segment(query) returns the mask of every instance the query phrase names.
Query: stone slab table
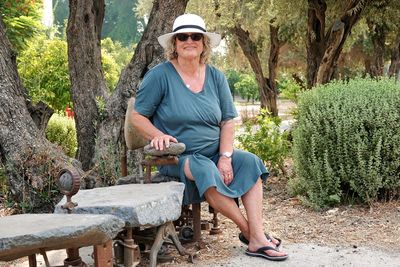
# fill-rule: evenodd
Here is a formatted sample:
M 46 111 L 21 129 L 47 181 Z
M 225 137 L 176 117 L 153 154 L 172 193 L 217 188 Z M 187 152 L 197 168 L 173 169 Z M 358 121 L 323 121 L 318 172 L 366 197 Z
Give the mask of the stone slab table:
M 11 261 L 28 255 L 30 266 L 36 266 L 36 261 L 35 254 L 39 253 L 43 254 L 47 251 L 53 250 L 84 247 L 85 246 L 95 246 L 95 251 L 97 246 L 110 246 L 111 251 L 111 240 L 124 228 L 124 222 L 116 216 L 108 215 L 94 215 L 62 214 L 22 214 L 3 217 L 0 218 L 0 261 Z M 99 259 L 95 254 L 95 260 L 96 266 L 109 266 L 104 264 L 105 261 L 112 264 L 112 253 L 106 260 L 101 254 Z M 103 262 L 99 264 L 99 260 Z
M 83 190 L 79 190 L 77 194 L 72 197 L 72 201 L 78 204 L 71 212 L 75 214 L 110 214 L 116 216 L 125 222 L 128 237 L 124 242 L 129 244 L 133 244 L 132 227 L 157 227 L 157 231 L 156 238 L 152 246 L 150 254 L 150 266 L 156 266 L 157 253 L 167 236 L 171 238 L 181 255 L 186 254 L 178 239 L 175 229 L 172 222 L 180 218 L 184 187 L 184 184 L 179 182 L 167 182 L 156 184 L 133 184 L 121 185 Z M 66 213 L 66 210 L 61 207 L 66 201 L 66 196 L 56 206 L 55 213 Z M 124 260 L 125 267 L 132 265 Z M 125 254 L 130 252 L 126 251 Z

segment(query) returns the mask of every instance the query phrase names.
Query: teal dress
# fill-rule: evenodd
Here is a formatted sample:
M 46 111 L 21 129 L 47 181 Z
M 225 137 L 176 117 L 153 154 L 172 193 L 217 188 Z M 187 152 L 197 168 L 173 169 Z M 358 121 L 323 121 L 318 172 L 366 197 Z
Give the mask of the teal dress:
M 211 187 L 216 187 L 217 191 L 226 196 L 233 198 L 241 197 L 254 185 L 259 177 L 265 181 L 269 174 L 261 159 L 251 153 L 235 149 L 232 156 L 232 162 L 234 178 L 230 185 L 225 185 L 217 167 L 219 155 L 220 122 L 235 118 L 237 114 L 232 98 L 227 81 L 223 73 L 211 66 L 206 65 L 206 72 L 203 90 L 199 93 L 195 93 L 188 89 L 174 67 L 171 62 L 163 62 L 147 72 L 137 92 L 135 104 L 135 110 L 142 115 L 149 118 L 155 126 L 164 133 L 172 136 L 186 145 L 186 151 L 181 155 L 177 166 L 162 166 L 158 168 L 163 175 L 179 177 L 186 186 L 183 200 L 184 204 L 203 202 L 205 191 Z M 189 158 L 189 166 L 195 181 L 188 180 L 184 173 L 184 162 Z

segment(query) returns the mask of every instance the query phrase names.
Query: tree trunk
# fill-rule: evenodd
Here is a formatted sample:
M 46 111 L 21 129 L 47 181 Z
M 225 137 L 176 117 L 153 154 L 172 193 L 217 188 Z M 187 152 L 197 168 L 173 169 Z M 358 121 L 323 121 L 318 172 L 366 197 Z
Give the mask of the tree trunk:
M 327 46 L 322 60 L 318 69 L 316 80 L 317 84 L 325 83 L 331 80 L 334 70 L 335 65 L 339 54 L 340 54 L 341 50 L 340 48 L 341 42 L 344 36 L 344 30 L 345 24 L 340 21 L 336 21 L 332 28 L 332 31 L 327 42 Z
M 52 190 L 54 189 L 54 179 L 61 168 L 70 167 L 69 160 L 61 151 L 45 139 L 43 135 L 38 129 L 28 110 L 31 105 L 30 100 L 26 91 L 22 85 L 17 72 L 16 61 L 16 55 L 12 52 L 11 47 L 5 33 L 5 27 L 0 15 L 0 149 L 1 161 L 5 168 L 8 181 L 8 197 L 12 200 L 18 203 L 22 203 L 23 211 L 49 211 L 53 208 L 50 199 L 55 196 Z
M 80 67 L 80 71 L 71 72 L 71 80 L 76 92 L 82 96 L 73 99 L 74 105 L 81 105 L 86 102 L 86 108 L 80 116 L 81 120 L 85 125 L 79 124 L 77 128 L 83 127 L 81 137 L 89 135 L 91 141 L 82 140 L 80 144 L 86 144 L 88 155 L 80 155 L 86 159 L 86 167 L 107 168 L 101 171 L 108 176 L 103 178 L 102 184 L 112 184 L 120 175 L 120 160 L 125 154 L 125 142 L 123 138 L 123 130 L 124 120 L 128 99 L 135 95 L 139 82 L 150 68 L 164 60 L 162 47 L 158 44 L 157 37 L 164 33 L 171 31 L 174 19 L 185 11 L 188 0 L 155 0 L 153 6 L 149 21 L 141 39 L 136 48 L 134 56 L 122 72 L 120 79 L 112 95 L 106 100 L 104 96 L 105 83 L 101 69 L 99 33 L 101 29 L 95 22 L 100 20 L 103 12 L 91 12 L 95 1 L 79 2 L 83 7 L 72 6 L 69 25 L 74 26 L 70 28 L 72 48 L 69 53 L 69 60 L 76 70 Z M 95 97 L 102 96 L 105 100 L 104 110 L 97 110 Z M 77 117 L 80 111 L 76 109 Z M 76 4 L 76 0 L 69 1 Z M 86 68 L 86 73 L 81 70 Z M 92 75 L 85 74 L 89 71 Z M 98 9 L 104 5 L 98 5 Z M 94 135 L 88 133 L 93 131 Z M 93 122 L 88 126 L 89 121 Z M 93 77 L 97 77 L 94 82 Z
M 44 103 L 44 102 L 40 101 L 37 105 L 33 106 L 32 104 L 31 106 L 31 102 L 28 102 L 28 110 L 39 131 L 40 131 L 43 136 L 45 135 L 45 131 L 49 121 L 51 117 L 54 112 L 51 108 Z
M 74 106 L 78 144 L 77 159 L 82 162 L 82 166 L 85 171 L 92 167 L 95 152 L 96 132 L 99 121 L 105 110 L 102 110 L 102 102 L 105 103 L 107 99 L 106 86 L 101 64 L 101 31 L 104 15 L 104 0 L 69 0 L 69 7 L 70 11 L 67 28 L 67 32 L 69 67 L 71 86 L 71 95 Z
M 277 116 L 278 112 L 276 102 L 276 93 L 272 91 L 268 83 L 268 79 L 264 77 L 260 59 L 257 52 L 257 48 L 255 43 L 251 40 L 249 32 L 244 30 L 238 23 L 231 29 L 238 39 L 240 47 L 241 47 L 244 54 L 249 61 L 256 78 L 259 88 L 260 92 L 261 108 L 267 107 L 272 116 Z
M 361 13 L 369 1 L 357 0 L 359 1 L 350 1 L 340 20 L 335 21 L 328 33 L 327 41 L 323 58 L 318 69 L 316 84 L 323 84 L 329 82 L 332 78 L 336 67 L 337 61 L 342 50 L 345 42 L 353 26 L 357 23 L 360 18 Z
M 370 31 L 370 35 L 373 46 L 373 49 L 371 57 L 371 63 L 368 74 L 369 73 L 371 77 L 379 77 L 383 76 L 384 72 L 384 63 L 385 47 L 386 31 L 384 25 L 379 25 L 373 22 L 369 19 L 367 19 L 367 23 Z
M 278 92 L 276 84 L 277 75 L 277 71 L 279 56 L 279 51 L 282 44 L 280 42 L 278 37 L 279 27 L 274 27 L 272 19 L 270 22 L 270 53 L 268 63 L 269 74 L 268 81 L 269 86 L 270 90 L 267 91 L 268 96 L 267 98 L 269 103 L 268 106 L 271 107 L 271 112 L 273 116 L 278 116 L 278 112 L 277 101 Z
M 307 34 L 306 48 L 307 50 L 307 69 L 306 73 L 307 79 L 307 87 L 310 88 L 315 84 L 317 74 L 320 63 L 324 54 L 325 48 L 325 14 L 327 7 L 327 3 L 323 0 L 308 0 L 308 11 Z
M 388 72 L 388 76 L 390 77 L 397 76 L 400 70 L 400 34 L 398 33 L 394 44 L 391 53 L 391 61 L 390 66 Z

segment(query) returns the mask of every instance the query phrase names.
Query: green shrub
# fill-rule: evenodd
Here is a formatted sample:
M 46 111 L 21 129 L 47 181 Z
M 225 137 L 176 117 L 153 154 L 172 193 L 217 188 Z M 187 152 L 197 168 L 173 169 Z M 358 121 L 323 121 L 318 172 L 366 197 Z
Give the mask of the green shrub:
M 48 125 L 46 129 L 46 136 L 49 141 L 56 144 L 60 145 L 65 154 L 70 157 L 74 157 L 77 150 L 77 141 L 75 124 L 74 120 L 65 116 L 57 114 L 54 114 L 50 119 Z
M 254 75 L 246 74 L 240 74 L 239 77 L 239 81 L 234 84 L 234 88 L 236 89 L 241 96 L 241 97 L 245 99 L 246 99 L 248 103 L 250 100 L 254 103 L 254 101 L 259 99 L 259 92 L 258 85 L 257 83 Z
M 237 137 L 241 148 L 257 155 L 264 161 L 271 171 L 275 171 L 279 169 L 284 172 L 284 159 L 288 154 L 290 142 L 287 140 L 286 133 L 282 134 L 279 127 L 281 122 L 279 117 L 272 117 L 268 116 L 268 112 L 262 109 L 260 114 L 257 118 L 257 124 L 247 123 L 245 125 L 245 132 Z
M 237 71 L 233 69 L 229 69 L 225 72 L 229 86 L 232 95 L 234 98 L 236 94 L 237 96 L 237 90 L 235 87 L 235 83 L 239 81 L 240 79 L 240 73 Z
M 68 104 L 71 105 L 70 92 L 70 83 L 68 67 L 67 42 L 63 40 L 57 39 L 50 40 L 43 36 L 37 36 L 28 43 L 28 48 L 22 52 L 18 59 L 18 70 L 24 85 L 28 90 L 33 102 L 43 101 L 57 112 L 63 111 Z
M 291 78 L 288 79 L 283 79 L 279 81 L 278 85 L 278 89 L 280 93 L 280 97 L 283 98 L 291 100 L 297 103 L 298 101 L 299 96 L 302 91 L 302 87 Z
M 293 154 L 297 177 L 289 183 L 293 193 L 302 194 L 310 205 L 316 207 L 324 207 L 333 205 L 345 200 L 355 200 L 364 203 L 370 203 L 380 197 L 386 197 L 400 188 L 400 163 L 398 159 L 400 155 L 400 86 L 392 80 L 383 79 L 378 81 L 367 79 L 358 79 L 347 82 L 334 82 L 324 86 L 320 86 L 301 95 L 298 107 L 298 123 L 293 135 Z
M 68 66 L 67 41 L 55 38 L 51 40 L 41 34 L 28 42 L 28 47 L 18 56 L 18 70 L 24 85 L 28 90 L 31 97 L 34 103 L 43 101 L 57 112 L 63 112 L 67 105 L 71 106 L 70 87 L 71 87 Z M 102 50 L 102 63 L 106 85 L 110 92 L 113 91 L 118 81 L 119 76 L 122 69 L 129 60 L 132 53 L 126 48 L 121 47 L 119 43 L 113 43 L 111 39 L 107 39 L 103 42 L 105 47 Z

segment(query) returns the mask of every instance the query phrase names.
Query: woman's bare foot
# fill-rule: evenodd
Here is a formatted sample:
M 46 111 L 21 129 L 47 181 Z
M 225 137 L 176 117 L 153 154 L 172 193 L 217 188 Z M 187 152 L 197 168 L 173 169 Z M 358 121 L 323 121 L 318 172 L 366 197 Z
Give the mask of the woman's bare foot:
M 272 242 L 273 244 L 273 246 L 271 247 L 278 248 L 281 246 L 281 240 L 276 238 L 271 235 L 265 234 L 268 241 Z M 239 238 L 241 242 L 247 245 L 249 245 L 249 235 L 247 233 L 243 232 L 242 231 L 239 235 Z
M 248 249 L 245 253 L 250 256 L 262 257 L 271 260 L 284 260 L 288 257 L 287 253 L 283 251 L 279 251 L 275 249 L 276 245 L 271 241 L 270 241 L 265 237 L 261 238 L 252 238 L 249 244 Z

